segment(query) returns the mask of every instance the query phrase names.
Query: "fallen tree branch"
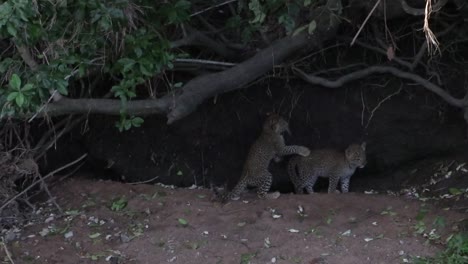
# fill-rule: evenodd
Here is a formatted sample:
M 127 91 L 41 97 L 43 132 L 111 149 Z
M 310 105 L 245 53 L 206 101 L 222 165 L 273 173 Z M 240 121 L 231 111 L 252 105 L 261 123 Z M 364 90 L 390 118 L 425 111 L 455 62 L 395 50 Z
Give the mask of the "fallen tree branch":
M 416 74 L 403 71 L 393 67 L 387 66 L 372 66 L 365 69 L 353 72 L 346 75 L 342 76 L 336 80 L 329 80 L 325 78 L 307 74 L 294 66 L 293 71 L 302 79 L 312 84 L 317 84 L 329 88 L 338 88 L 349 82 L 363 78 L 369 75 L 378 73 L 380 74 L 385 73 L 389 73 L 397 77 L 413 81 L 430 91 L 438 95 L 448 103 L 453 106 L 460 108 L 464 108 L 468 107 L 468 100 L 465 98 L 459 99 L 454 97 L 438 86 Z
M 168 125 L 184 117 L 192 112 L 206 99 L 213 96 L 241 88 L 250 82 L 253 81 L 273 68 L 275 65 L 280 63 L 294 53 L 305 48 L 317 47 L 325 41 L 333 37 L 336 33 L 340 22 L 328 8 L 321 7 L 316 9 L 313 15 L 317 24 L 316 31 L 312 35 L 308 35 L 307 32 L 300 33 L 294 36 L 288 36 L 275 42 L 270 46 L 260 51 L 251 58 L 231 68 L 221 72 L 201 76 L 192 80 L 185 85 L 182 90 L 182 94 L 176 98 L 167 115 L 168 121 Z
M 114 99 L 74 99 L 64 98 L 58 102 L 48 104 L 40 113 L 36 114 L 41 117 L 50 116 L 56 116 L 70 114 L 81 114 L 85 113 L 92 114 L 120 115 L 122 105 L 120 100 Z M 134 115 L 162 114 L 167 113 L 171 99 L 171 95 L 167 95 L 162 99 L 157 99 L 135 100 L 127 102 L 125 108 L 127 114 Z

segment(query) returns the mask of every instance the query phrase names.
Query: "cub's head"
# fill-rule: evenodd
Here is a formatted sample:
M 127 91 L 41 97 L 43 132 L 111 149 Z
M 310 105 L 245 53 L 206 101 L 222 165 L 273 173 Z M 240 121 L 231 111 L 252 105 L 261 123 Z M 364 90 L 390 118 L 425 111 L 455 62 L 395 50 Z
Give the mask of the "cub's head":
M 351 144 L 345 151 L 346 158 L 349 162 L 350 166 L 355 167 L 363 168 L 366 164 L 367 163 L 365 149 L 366 151 L 366 142 L 361 143 L 363 144 Z
M 278 134 L 282 134 L 283 132 L 287 132 L 290 134 L 289 126 L 287 121 L 283 119 L 280 115 L 272 113 L 267 115 L 268 116 L 263 126 L 263 131 L 265 132 Z

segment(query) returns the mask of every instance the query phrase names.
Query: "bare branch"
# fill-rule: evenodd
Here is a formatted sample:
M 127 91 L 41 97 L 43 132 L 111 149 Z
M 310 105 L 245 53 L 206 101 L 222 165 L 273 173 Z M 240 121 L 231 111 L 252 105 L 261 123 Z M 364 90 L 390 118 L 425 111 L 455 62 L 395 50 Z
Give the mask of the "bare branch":
M 356 41 L 356 45 L 357 44 L 360 46 L 376 52 L 380 53 L 385 56 L 387 55 L 387 52 L 384 50 L 377 47 L 375 47 L 360 41 Z M 411 70 L 413 70 L 413 68 L 412 64 L 397 57 L 394 57 L 392 60 L 403 66 Z
M 353 45 L 357 38 L 360 33 L 367 22 L 368 20 L 371 16 L 379 4 L 380 4 L 381 0 L 377 0 L 374 6 L 368 14 L 363 23 L 360 27 L 358 31 L 355 35 L 350 44 L 350 46 L 354 46 Z
M 224 5 L 234 2 L 238 1 L 236 0 L 228 0 L 226 1 L 225 1 L 221 3 L 211 6 L 202 10 L 196 12 L 190 15 L 190 17 L 196 16 L 202 13 L 206 12 L 210 10 L 221 6 Z
M 77 159 L 57 169 L 49 173 L 45 176 L 38 180 L 32 183 L 27 187 L 19 193 L 5 202 L 1 207 L 0 205 L 0 212 L 9 204 L 18 198 L 26 193 L 32 188 L 36 185 L 42 182 L 59 172 L 79 162 L 85 158 L 88 154 L 83 155 Z
M 37 71 L 39 67 L 38 63 L 35 61 L 30 52 L 28 48 L 24 46 L 20 45 L 16 45 L 16 46 L 21 57 L 28 67 L 30 67 L 32 71 Z
M 337 88 L 341 87 L 346 83 L 360 79 L 372 74 L 381 73 L 389 73 L 397 77 L 413 81 L 419 84 L 430 91 L 438 95 L 448 103 L 453 106 L 457 107 L 462 108 L 468 107 L 468 102 L 464 98 L 460 99 L 455 98 L 447 92 L 438 86 L 432 83 L 418 75 L 413 73 L 405 72 L 393 67 L 385 66 L 371 66 L 371 67 L 361 70 L 342 76 L 336 80 L 329 80 L 318 76 L 310 75 L 305 73 L 299 69 L 294 67 L 293 70 L 304 80 L 310 83 L 315 84 L 321 85 L 328 88 Z
M 401 0 L 401 6 L 404 11 L 408 14 L 415 16 L 420 16 L 425 15 L 426 10 L 424 9 L 426 8 L 414 8 L 409 5 L 405 0 Z M 437 11 L 447 4 L 448 0 L 440 0 L 433 6 L 432 10 Z

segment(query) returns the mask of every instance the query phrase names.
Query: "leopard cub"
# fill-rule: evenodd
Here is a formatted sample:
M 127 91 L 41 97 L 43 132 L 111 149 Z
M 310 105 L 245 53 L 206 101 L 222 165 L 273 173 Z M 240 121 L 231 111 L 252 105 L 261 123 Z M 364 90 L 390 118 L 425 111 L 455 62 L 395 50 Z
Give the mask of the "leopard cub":
M 253 144 L 250 149 L 245 162 L 241 178 L 231 192 L 219 193 L 216 188 L 213 189 L 218 199 L 224 203 L 230 200 L 236 200 L 240 198 L 240 195 L 249 185 L 258 188 L 257 193 L 259 198 L 277 199 L 281 193 L 277 192 L 269 193 L 273 178 L 268 169 L 271 160 L 279 160 L 284 156 L 295 154 L 303 156 L 309 155 L 310 151 L 307 147 L 292 145 L 286 145 L 282 134 L 285 132 L 290 133 L 288 122 L 280 116 L 276 114 L 270 114 L 263 125 L 262 133 Z
M 288 171 L 290 178 L 293 182 L 296 194 L 302 194 L 305 188 L 308 193 L 313 193 L 313 187 L 319 177 L 329 177 L 329 182 L 328 193 L 332 193 L 335 192 L 339 181 L 341 182 L 341 190 L 343 194 L 349 191 L 349 185 L 351 176 L 352 176 L 357 168 L 363 168 L 366 164 L 366 143 L 359 144 L 351 144 L 344 152 L 333 149 L 320 149 L 311 151 L 310 155 L 306 157 L 296 156 L 292 157 L 288 164 Z

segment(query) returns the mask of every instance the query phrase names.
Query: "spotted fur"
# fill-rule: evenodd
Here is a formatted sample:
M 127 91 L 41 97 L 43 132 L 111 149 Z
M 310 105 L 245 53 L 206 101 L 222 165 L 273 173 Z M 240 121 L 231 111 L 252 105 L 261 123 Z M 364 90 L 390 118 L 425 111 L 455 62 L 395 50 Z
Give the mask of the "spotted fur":
M 365 142 L 360 145 L 358 144 L 352 144 L 343 152 L 332 149 L 327 149 L 313 150 L 308 157 L 295 156 L 291 158 L 288 164 L 288 171 L 290 178 L 294 185 L 296 194 L 302 194 L 305 188 L 308 193 L 314 193 L 313 188 L 318 177 L 329 177 L 329 182 L 328 193 L 332 193 L 336 191 L 338 182 L 341 182 L 341 190 L 343 194 L 349 191 L 349 185 L 351 176 L 352 176 L 357 168 L 363 168 L 366 164 L 366 144 Z
M 220 200 L 223 202 L 230 200 L 238 200 L 241 193 L 245 190 L 247 186 L 251 186 L 258 187 L 257 194 L 259 198 L 266 198 L 275 199 L 279 197 L 279 192 L 272 193 L 268 193 L 272 183 L 272 176 L 268 169 L 271 160 L 279 161 L 281 156 L 296 154 L 303 156 L 309 155 L 310 151 L 308 148 L 301 146 L 286 146 L 282 134 L 286 132 L 290 133 L 288 124 L 281 116 L 274 114 L 270 114 L 264 123 L 262 132 L 258 139 L 254 142 L 249 151 L 246 161 L 244 165 L 243 172 L 239 181 L 232 191 L 221 194 L 215 189 L 214 190 Z

